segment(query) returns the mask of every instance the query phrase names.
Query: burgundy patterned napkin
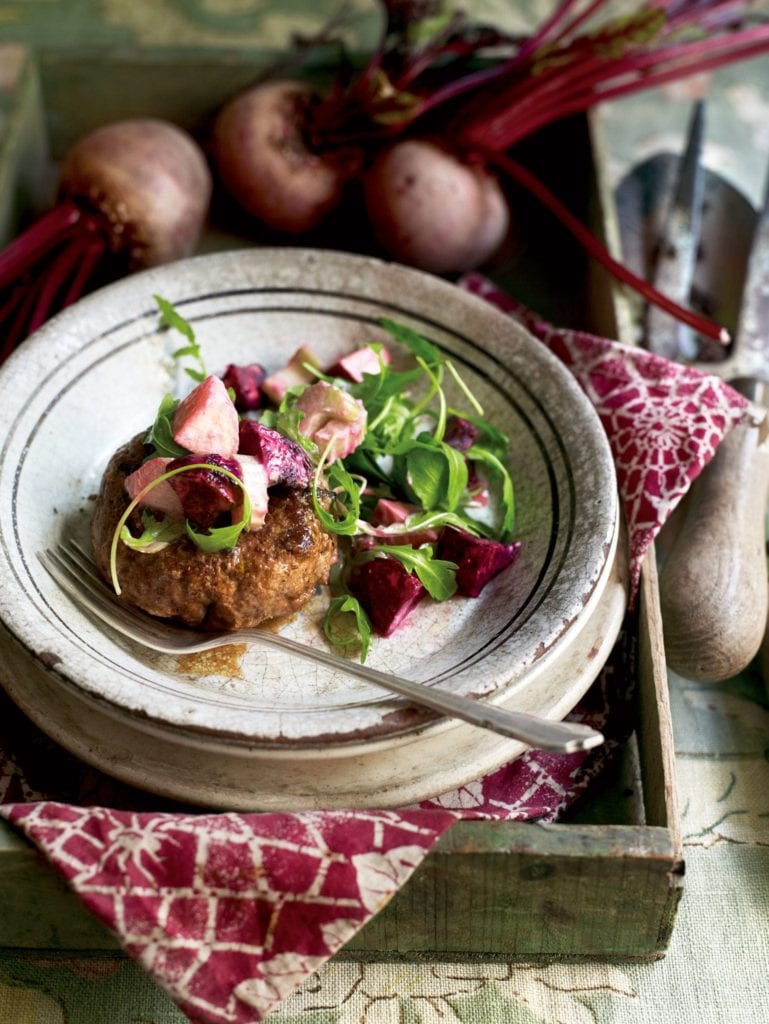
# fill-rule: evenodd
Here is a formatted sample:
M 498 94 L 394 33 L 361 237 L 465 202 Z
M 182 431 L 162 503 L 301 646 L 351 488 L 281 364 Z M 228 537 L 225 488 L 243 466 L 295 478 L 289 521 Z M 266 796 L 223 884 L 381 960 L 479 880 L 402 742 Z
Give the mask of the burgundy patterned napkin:
M 657 534 L 704 466 L 709 462 L 727 431 L 747 417 L 749 404 L 746 398 L 718 377 L 680 365 L 646 351 L 580 331 L 556 328 L 504 293 L 479 273 L 470 273 L 459 283 L 472 293 L 479 295 L 508 313 L 551 349 L 571 371 L 593 404 L 604 427 L 614 458 L 620 495 L 629 532 L 631 589 L 634 596 L 644 557 Z
M 245 814 L 210 814 L 172 807 L 106 779 L 57 748 L 10 706 L 0 709 L 0 813 L 33 840 L 83 901 L 117 936 L 125 949 L 164 987 L 190 1020 L 204 1024 L 257 1024 L 360 929 L 408 879 L 440 836 L 458 819 L 553 820 L 578 797 L 631 729 L 630 690 L 634 677 L 634 629 L 630 627 L 574 716 L 603 731 L 608 742 L 588 754 L 556 755 L 530 750 L 503 768 L 458 790 L 404 810 Z M 556 329 L 502 294 L 479 275 L 469 275 L 461 284 L 509 311 L 565 361 L 593 401 L 610 439 L 629 528 L 633 587 L 637 585 L 641 560 L 659 529 L 730 427 L 744 418 L 747 402 L 719 380 L 586 333 Z

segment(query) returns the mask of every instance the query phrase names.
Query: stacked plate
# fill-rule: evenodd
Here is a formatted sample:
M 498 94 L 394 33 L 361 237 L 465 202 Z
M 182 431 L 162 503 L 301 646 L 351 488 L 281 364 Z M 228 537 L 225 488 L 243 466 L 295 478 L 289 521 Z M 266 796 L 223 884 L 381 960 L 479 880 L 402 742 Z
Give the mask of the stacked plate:
M 227 364 L 257 362 L 276 370 L 304 343 L 327 363 L 371 340 L 385 340 L 378 322 L 383 315 L 414 328 L 449 354 L 485 407 L 485 416 L 511 437 L 509 467 L 514 483 L 521 554 L 513 569 L 498 576 L 478 598 L 424 603 L 391 639 L 376 638 L 368 663 L 452 691 L 558 720 L 567 714 L 594 680 L 618 635 L 626 603 L 625 560 L 619 538 L 619 509 L 612 458 L 597 416 L 569 373 L 539 342 L 489 304 L 431 276 L 368 258 L 284 247 L 203 256 L 130 277 L 87 298 L 53 320 L 22 346 L 0 372 L 0 594 L 2 686 L 30 717 L 64 747 L 118 778 L 167 796 L 221 809 L 283 809 L 397 806 L 452 789 L 496 768 L 522 751 L 523 745 L 462 723 L 425 713 L 365 682 L 259 645 L 226 647 L 216 658 L 176 658 L 151 652 L 95 624 L 56 587 L 35 556 L 67 536 L 87 542 L 92 500 L 112 451 L 151 422 L 163 394 L 187 389 L 170 354 L 179 342 L 160 330 L 154 295 L 163 295 L 193 326 L 210 372 L 222 372 Z M 322 644 L 323 593 L 280 631 L 310 644 Z

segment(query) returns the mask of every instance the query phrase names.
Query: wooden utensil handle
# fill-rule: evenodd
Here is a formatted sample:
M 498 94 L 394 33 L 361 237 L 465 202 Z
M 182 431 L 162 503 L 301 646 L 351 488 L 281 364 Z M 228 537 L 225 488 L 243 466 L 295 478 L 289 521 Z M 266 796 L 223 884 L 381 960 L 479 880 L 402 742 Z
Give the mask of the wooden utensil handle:
M 769 602 L 765 548 L 765 516 L 769 467 L 769 453 L 761 443 L 757 427 L 739 425 L 725 437 L 713 459 L 696 480 L 687 498 L 688 508 L 677 539 L 660 574 L 660 594 L 666 656 L 669 667 L 686 678 L 709 682 L 722 681 L 742 671 L 757 653 L 763 637 Z

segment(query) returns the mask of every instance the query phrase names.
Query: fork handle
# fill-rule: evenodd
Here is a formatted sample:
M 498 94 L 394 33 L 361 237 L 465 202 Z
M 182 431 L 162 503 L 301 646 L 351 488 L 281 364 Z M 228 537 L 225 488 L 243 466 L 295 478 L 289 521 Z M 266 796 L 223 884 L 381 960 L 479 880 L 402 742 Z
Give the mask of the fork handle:
M 755 426 L 735 426 L 721 442 L 714 457 L 694 483 L 687 498 L 687 509 L 676 540 L 660 574 L 660 595 L 666 657 L 669 667 L 686 678 L 704 682 L 719 682 L 741 672 L 756 655 L 763 637 L 769 603 L 765 546 L 765 516 L 769 468 L 769 455 Z
M 460 719 L 474 725 L 517 740 L 535 748 L 554 752 L 571 753 L 592 748 L 603 742 L 602 734 L 583 724 L 575 722 L 552 721 L 536 716 L 499 707 L 434 688 L 424 684 L 349 661 L 316 647 L 305 647 L 277 634 L 253 632 L 254 638 L 303 657 L 314 663 L 320 662 L 333 669 L 373 683 L 389 691 L 394 692 L 441 714 Z

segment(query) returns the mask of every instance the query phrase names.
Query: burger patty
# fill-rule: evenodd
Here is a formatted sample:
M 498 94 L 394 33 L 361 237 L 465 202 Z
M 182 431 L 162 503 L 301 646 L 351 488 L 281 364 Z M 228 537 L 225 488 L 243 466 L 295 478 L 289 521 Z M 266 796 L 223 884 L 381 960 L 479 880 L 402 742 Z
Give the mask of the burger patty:
M 336 555 L 336 541 L 324 531 L 315 513 L 310 490 L 272 489 L 265 524 L 258 530 L 242 533 L 235 548 L 207 554 L 185 537 L 150 555 L 118 544 L 117 565 L 122 599 L 153 615 L 173 619 L 189 627 L 213 631 L 230 630 L 257 625 L 295 613 L 314 595 L 318 585 L 326 582 Z M 114 530 L 129 501 L 123 484 L 127 476 L 141 464 L 146 451 L 140 434 L 114 454 L 105 472 L 91 522 L 91 537 L 97 564 L 105 579 L 110 580 L 110 551 Z

